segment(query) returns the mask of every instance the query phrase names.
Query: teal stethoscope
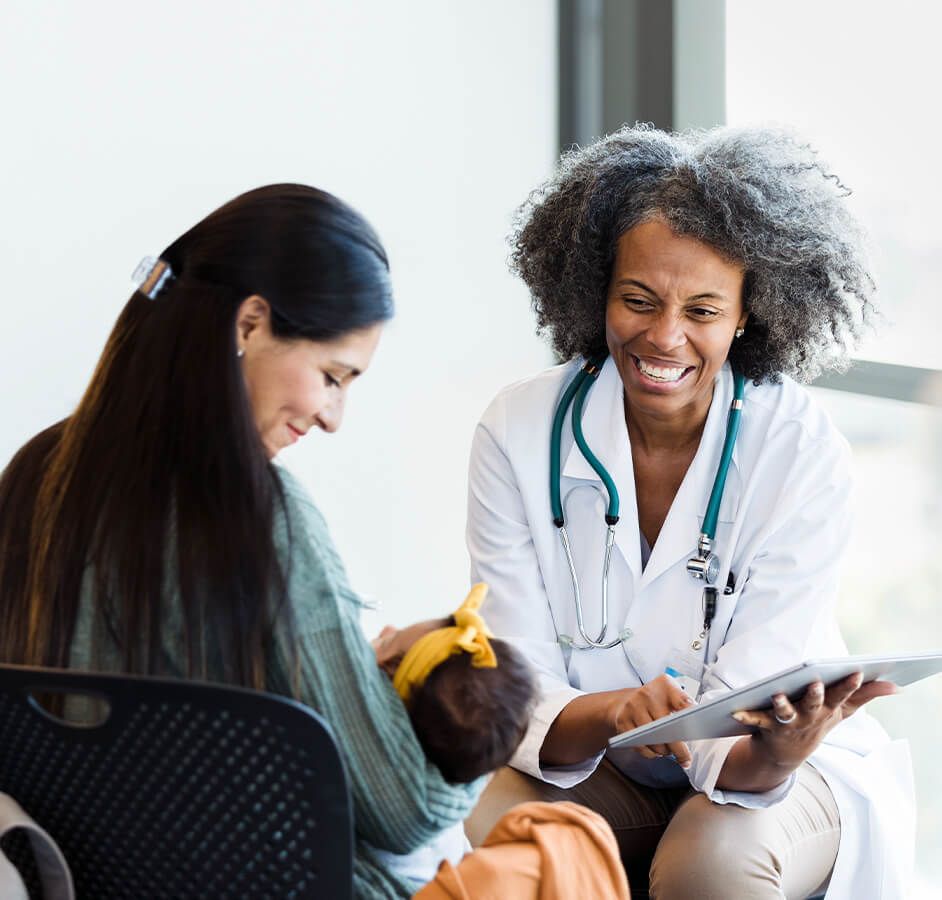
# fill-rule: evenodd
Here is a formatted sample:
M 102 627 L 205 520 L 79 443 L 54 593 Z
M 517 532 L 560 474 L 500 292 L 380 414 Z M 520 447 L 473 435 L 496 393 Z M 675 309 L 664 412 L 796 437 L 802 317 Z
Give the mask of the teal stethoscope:
M 619 645 L 627 634 L 621 632 L 616 639 L 606 642 L 608 623 L 608 576 L 616 525 L 619 518 L 619 497 L 617 489 L 610 475 L 586 443 L 582 429 L 583 408 L 587 394 L 599 376 L 607 354 L 585 363 L 570 383 L 557 405 L 553 420 L 550 447 L 550 492 L 553 521 L 558 529 L 571 574 L 578 628 L 585 645 L 579 645 L 566 636 L 560 635 L 560 642 L 575 649 L 610 648 Z M 561 436 L 565 415 L 572 405 L 571 423 L 575 442 L 586 460 L 604 484 L 609 500 L 605 516 L 607 532 L 602 574 L 602 626 L 598 637 L 594 640 L 586 633 L 579 585 L 564 516 L 560 485 Z M 719 572 L 720 560 L 712 550 L 720 506 L 739 426 L 744 395 L 745 377 L 734 371 L 734 398 L 731 405 L 722 453 L 697 544 L 697 554 L 687 561 L 687 570 L 693 578 L 706 584 L 704 595 L 705 609 L 704 632 L 708 631 L 715 611 L 716 591 L 713 587 Z

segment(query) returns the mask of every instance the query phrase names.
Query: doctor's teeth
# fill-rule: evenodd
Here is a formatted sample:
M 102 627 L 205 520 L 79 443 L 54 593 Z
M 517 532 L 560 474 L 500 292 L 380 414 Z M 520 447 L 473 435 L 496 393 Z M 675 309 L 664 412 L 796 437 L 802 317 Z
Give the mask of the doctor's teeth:
M 641 372 L 646 376 L 655 380 L 668 381 L 677 381 L 684 373 L 686 368 L 670 368 L 653 366 L 639 360 L 638 364 Z

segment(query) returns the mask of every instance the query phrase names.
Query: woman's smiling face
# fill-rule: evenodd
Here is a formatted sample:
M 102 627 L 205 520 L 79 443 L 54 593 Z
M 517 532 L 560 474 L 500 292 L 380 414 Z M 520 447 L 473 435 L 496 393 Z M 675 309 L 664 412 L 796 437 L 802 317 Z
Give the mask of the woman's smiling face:
M 706 415 L 711 400 L 714 379 L 726 359 L 737 328 L 744 327 L 747 316 L 742 305 L 743 269 L 695 238 L 676 234 L 662 221 L 652 221 L 632 227 L 619 238 L 608 294 L 606 312 L 606 340 L 623 382 L 628 410 L 661 418 L 682 414 Z
M 376 325 L 357 330 L 330 341 L 318 342 L 301 338 L 283 339 L 272 335 L 270 307 L 262 298 L 253 296 L 244 301 L 238 313 L 236 341 L 241 353 L 241 366 L 254 419 L 264 448 L 270 458 L 305 435 L 313 427 L 329 433 L 339 429 L 343 417 L 347 390 L 352 382 L 368 368 L 383 328 Z

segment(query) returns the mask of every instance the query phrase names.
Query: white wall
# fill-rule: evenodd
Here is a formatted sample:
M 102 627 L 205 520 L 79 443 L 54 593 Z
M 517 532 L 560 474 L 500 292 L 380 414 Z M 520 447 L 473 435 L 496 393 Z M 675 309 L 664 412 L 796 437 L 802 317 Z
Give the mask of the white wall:
M 4 214 L 0 220 L 3 327 L 0 331 L 0 466 L 31 435 L 75 407 L 114 319 L 130 293 L 129 275 L 141 256 L 157 253 L 182 231 L 231 196 L 266 182 L 294 180 L 325 187 L 358 207 L 377 227 L 390 255 L 399 309 L 370 370 L 351 392 L 345 426 L 335 436 L 312 435 L 283 457 L 309 486 L 327 516 L 356 588 L 384 605 L 381 613 L 367 617 L 366 628 L 444 613 L 458 604 L 468 583 L 463 539 L 467 450 L 476 419 L 499 386 L 548 364 L 549 352 L 534 336 L 526 291 L 507 274 L 505 239 L 512 211 L 553 166 L 555 143 L 556 36 L 554 0 L 408 0 L 242 2 L 165 0 L 162 4 L 5 0 L 0 21 L 0 74 L 4 109 L 0 162 Z

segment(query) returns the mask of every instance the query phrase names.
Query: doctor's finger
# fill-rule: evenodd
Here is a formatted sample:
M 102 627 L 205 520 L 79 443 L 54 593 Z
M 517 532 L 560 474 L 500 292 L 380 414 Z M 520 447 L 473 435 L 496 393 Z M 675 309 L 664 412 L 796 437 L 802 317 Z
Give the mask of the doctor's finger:
M 798 705 L 800 712 L 811 716 L 816 716 L 824 704 L 825 694 L 824 687 L 821 681 L 817 681 L 809 685 L 804 695 Z
M 672 711 L 679 711 L 687 708 L 695 703 L 692 697 L 682 690 L 677 694 L 673 695 L 671 701 Z
M 687 744 L 683 742 L 675 742 L 667 745 L 670 753 L 683 768 L 689 767 L 691 760 L 691 755 Z
M 671 684 L 659 686 L 659 690 L 646 691 L 637 698 L 641 704 L 652 722 L 674 712 L 685 709 L 693 703 L 690 697 L 681 689 Z
M 663 754 L 655 750 L 650 746 L 636 746 L 632 748 L 643 757 L 647 759 L 655 759 L 660 758 Z
M 655 757 L 663 757 L 671 755 L 670 745 L 661 743 L 659 744 L 655 744 L 647 745 L 648 749 L 653 753 Z
M 776 694 L 772 698 L 773 717 L 778 724 L 783 725 L 788 725 L 795 721 L 798 715 L 798 712 L 789 700 L 787 696 L 783 694 Z
M 640 690 L 645 697 L 649 704 L 654 704 L 661 708 L 673 710 L 685 708 L 690 702 L 690 698 L 671 675 L 665 673 L 643 686 Z
M 767 730 L 772 728 L 775 724 L 774 718 L 768 713 L 757 710 L 740 710 L 731 714 L 735 720 L 744 725 L 756 727 Z
M 845 718 L 857 711 L 863 705 L 878 697 L 894 695 L 901 692 L 901 688 L 892 682 L 874 681 L 864 684 L 844 701 L 841 708 L 841 715 Z
M 671 757 L 675 758 L 680 765 L 684 767 L 689 765 L 691 758 L 690 752 L 686 744 L 682 742 L 675 742 L 668 744 L 654 744 L 636 748 L 644 757 L 653 759 L 656 758 Z
M 861 687 L 862 679 L 862 672 L 856 672 L 844 679 L 830 686 L 826 691 L 825 704 L 832 709 L 836 709 L 844 704 L 847 699 Z

